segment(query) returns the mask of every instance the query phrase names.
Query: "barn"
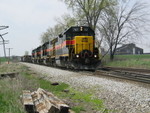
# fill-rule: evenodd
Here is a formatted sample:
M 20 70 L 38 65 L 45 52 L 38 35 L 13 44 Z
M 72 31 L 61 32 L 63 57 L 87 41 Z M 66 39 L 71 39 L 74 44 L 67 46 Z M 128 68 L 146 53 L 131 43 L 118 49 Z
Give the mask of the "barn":
M 123 45 L 120 47 L 116 49 L 116 54 L 119 55 L 133 54 L 143 54 L 143 49 L 138 47 L 133 43 L 129 43 L 131 44 L 127 44 Z

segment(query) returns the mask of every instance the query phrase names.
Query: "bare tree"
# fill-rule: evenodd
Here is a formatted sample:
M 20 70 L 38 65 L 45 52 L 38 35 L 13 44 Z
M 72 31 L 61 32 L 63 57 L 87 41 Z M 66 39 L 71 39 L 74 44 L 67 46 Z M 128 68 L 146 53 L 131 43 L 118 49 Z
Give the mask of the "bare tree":
M 65 14 L 60 17 L 62 18 L 56 18 L 57 23 L 61 26 L 62 26 L 63 29 L 69 28 L 70 27 L 76 25 L 77 20 L 73 17 L 68 14 Z
M 66 14 L 61 17 L 63 18 L 58 18 L 56 19 L 57 23 L 57 24 L 53 27 L 48 28 L 46 32 L 44 32 L 41 36 L 41 42 L 42 44 L 49 41 L 50 40 L 51 40 L 56 37 L 65 30 L 65 29 L 70 27 L 71 26 L 75 25 L 76 21 L 75 18 L 74 18 L 67 14 Z
M 40 38 L 41 38 L 41 42 L 42 44 L 49 41 L 49 40 L 53 40 L 51 39 L 56 38 L 57 35 L 58 37 L 59 33 L 61 33 L 63 28 L 59 25 L 58 24 L 56 25 L 52 28 L 53 27 L 48 28 L 47 31 L 42 34 Z
M 121 43 L 124 43 L 134 38 L 137 38 L 142 35 L 142 29 L 145 27 L 142 25 L 145 25 L 146 19 L 145 20 L 146 13 L 143 13 L 146 7 L 145 8 L 145 4 L 138 2 L 133 3 L 133 1 L 127 0 L 119 0 L 117 5 L 110 6 L 106 8 L 101 17 L 101 19 L 99 22 L 100 27 L 99 29 L 101 33 L 101 35 L 105 40 L 109 47 L 110 57 L 111 60 L 113 60 L 117 45 Z

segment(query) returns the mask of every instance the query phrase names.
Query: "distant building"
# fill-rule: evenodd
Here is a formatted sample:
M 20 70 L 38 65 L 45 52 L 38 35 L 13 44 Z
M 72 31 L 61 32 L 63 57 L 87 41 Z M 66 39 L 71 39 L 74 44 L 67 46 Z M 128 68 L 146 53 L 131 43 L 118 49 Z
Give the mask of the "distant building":
M 128 44 L 126 44 L 116 49 L 116 54 L 119 55 L 132 54 L 143 54 L 143 49 L 138 47 L 136 47 L 136 45 L 132 43 Z

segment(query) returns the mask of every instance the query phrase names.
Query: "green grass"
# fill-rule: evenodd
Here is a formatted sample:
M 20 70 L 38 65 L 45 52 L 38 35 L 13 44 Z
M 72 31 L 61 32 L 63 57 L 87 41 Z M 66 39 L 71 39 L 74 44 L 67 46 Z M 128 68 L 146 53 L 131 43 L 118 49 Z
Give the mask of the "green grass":
M 50 91 L 54 93 L 61 93 L 61 92 L 69 87 L 70 86 L 64 83 L 58 83 L 60 84 L 55 86 L 51 85 L 51 82 L 46 80 L 40 79 L 42 80 L 38 80 L 38 82 L 40 85 L 40 87 L 46 90 Z
M 63 90 L 68 88 L 70 86 L 64 83 L 58 83 L 60 84 L 55 86 L 51 85 L 51 82 L 47 80 L 45 80 L 41 78 L 34 76 L 29 72 L 25 71 L 27 72 L 22 72 L 22 76 L 23 75 L 29 80 L 34 80 L 36 82 L 37 86 L 37 89 L 39 87 L 52 92 L 55 93 L 62 92 Z M 24 69 L 26 68 L 25 66 Z
M 78 107 L 81 108 L 79 107 L 83 108 L 81 110 L 87 109 L 83 107 L 85 107 L 84 104 L 87 103 L 92 107 L 92 109 L 98 110 L 102 110 L 104 108 L 103 101 L 97 98 L 94 98 L 91 93 L 90 95 L 88 91 L 87 93 L 76 92 L 75 95 L 74 95 L 70 98 L 73 99 L 74 102 L 81 102 L 79 106 L 77 106 L 78 109 Z M 76 106 L 74 107 L 76 108 Z
M 143 68 L 150 69 L 150 55 L 115 55 L 114 61 L 108 61 L 108 56 L 105 60 L 105 66 L 109 66 L 120 67 L 128 67 L 139 68 Z M 107 58 L 107 62 L 106 60 Z
M 99 111 L 104 111 L 105 109 L 104 104 L 103 106 L 103 101 L 93 96 L 94 92 L 91 90 L 92 91 L 87 90 L 89 91 L 80 92 L 75 90 L 71 88 L 69 88 L 69 93 L 60 93 L 61 97 L 67 97 L 72 103 L 76 103 L 75 104 L 74 106 L 71 106 L 72 110 L 73 110 L 77 113 L 79 113 L 83 111 L 85 112 L 89 110 L 87 109 Z
M 76 113 L 81 113 L 79 112 L 84 111 L 86 110 L 82 107 L 80 106 L 76 106 L 71 109 Z
M 3 62 L 9 61 L 8 60 L 8 59 L 3 57 L 0 57 L 0 63 Z

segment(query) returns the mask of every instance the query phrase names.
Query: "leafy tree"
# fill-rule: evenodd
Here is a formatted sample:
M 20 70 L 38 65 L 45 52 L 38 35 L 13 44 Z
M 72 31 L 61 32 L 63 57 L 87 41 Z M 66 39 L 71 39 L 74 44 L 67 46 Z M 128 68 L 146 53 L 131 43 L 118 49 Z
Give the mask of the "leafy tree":
M 73 11 L 77 18 L 77 19 L 80 23 L 81 24 L 86 24 L 95 30 L 97 25 L 97 23 L 99 19 L 101 13 L 103 9 L 115 1 L 116 0 L 61 0 L 63 1 L 67 4 L 70 9 L 71 7 Z

